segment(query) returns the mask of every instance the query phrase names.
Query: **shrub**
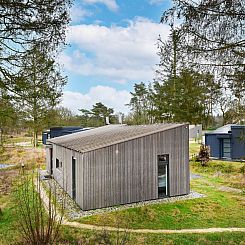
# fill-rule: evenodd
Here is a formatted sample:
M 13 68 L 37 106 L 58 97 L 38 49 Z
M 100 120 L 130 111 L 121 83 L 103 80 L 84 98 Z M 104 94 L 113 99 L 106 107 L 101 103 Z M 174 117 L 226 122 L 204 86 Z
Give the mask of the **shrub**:
M 31 175 L 23 171 L 18 187 L 15 192 L 14 198 L 15 198 L 16 207 L 15 209 L 17 218 L 16 221 L 16 229 L 21 235 L 25 241 L 25 244 L 38 245 L 42 245 L 55 244 L 59 236 L 60 232 L 60 228 L 63 216 L 64 206 L 60 207 L 59 208 L 56 199 L 57 195 L 52 199 L 51 187 L 49 191 L 47 199 L 48 198 L 46 205 L 43 203 L 41 195 L 41 183 L 39 174 L 33 177 L 34 174 Z M 60 212 L 58 214 L 58 208 Z
M 209 163 L 210 157 L 210 147 L 203 144 L 201 144 L 199 153 L 197 157 L 197 161 L 200 161 L 202 166 L 207 166 L 208 161 Z

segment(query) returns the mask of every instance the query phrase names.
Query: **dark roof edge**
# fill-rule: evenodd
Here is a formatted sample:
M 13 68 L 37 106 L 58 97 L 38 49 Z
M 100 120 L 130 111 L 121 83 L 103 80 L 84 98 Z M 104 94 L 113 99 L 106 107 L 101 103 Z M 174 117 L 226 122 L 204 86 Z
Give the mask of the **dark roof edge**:
M 182 124 L 174 124 L 170 127 L 166 129 L 156 130 L 148 133 L 142 134 L 138 136 L 133 136 L 135 137 L 128 138 L 124 140 L 119 140 L 109 144 L 104 145 L 100 147 L 96 147 L 92 149 L 84 151 L 81 151 L 70 148 L 66 146 L 61 145 L 63 144 L 59 144 L 52 142 L 47 142 L 49 143 L 57 145 L 65 148 L 71 150 L 78 152 L 84 154 L 82 153 L 87 153 L 92 151 L 100 149 L 114 145 L 129 141 L 140 138 L 154 134 L 161 132 L 167 131 L 171 129 L 172 129 L 189 125 L 188 123 L 184 123 Z
M 221 134 L 226 135 L 228 134 L 231 135 L 231 133 L 226 132 L 228 133 L 220 133 L 212 132 L 214 133 L 211 132 L 209 133 L 205 133 L 205 135 L 219 135 L 217 134 L 223 135 Z
M 245 128 L 245 125 L 231 125 L 231 128 Z

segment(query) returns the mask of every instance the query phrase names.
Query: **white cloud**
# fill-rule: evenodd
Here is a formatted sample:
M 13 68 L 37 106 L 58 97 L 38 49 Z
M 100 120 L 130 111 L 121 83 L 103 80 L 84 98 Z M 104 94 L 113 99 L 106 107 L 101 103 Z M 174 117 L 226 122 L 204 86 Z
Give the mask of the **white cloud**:
M 138 18 L 133 21 L 130 21 L 126 27 L 116 26 L 108 27 L 94 24 L 86 25 L 81 25 L 71 26 L 68 35 L 68 42 L 72 45 L 74 52 L 61 56 L 61 61 L 65 66 L 66 69 L 79 74 L 89 76 L 97 76 L 100 78 L 105 78 L 121 83 L 137 80 L 146 81 L 152 80 L 153 74 L 155 69 L 155 65 L 159 62 L 156 54 L 157 50 L 156 43 L 160 33 L 163 39 L 167 37 L 169 32 L 168 26 L 150 21 L 150 20 L 142 18 Z
M 99 3 L 103 4 L 109 9 L 113 11 L 117 11 L 119 8 L 118 4 L 117 4 L 116 0 L 83 0 L 84 3 L 91 4 L 95 4 Z
M 90 11 L 86 10 L 83 6 L 77 4 L 73 5 L 73 6 L 70 11 L 71 20 L 73 24 L 78 23 L 86 17 L 90 16 L 93 14 Z
M 70 109 L 76 113 L 78 113 L 78 109 L 91 109 L 92 105 L 93 105 L 97 102 L 101 102 L 107 106 L 113 108 L 115 112 L 120 112 L 127 113 L 130 109 L 124 105 L 128 103 L 129 103 L 130 98 L 130 94 L 128 91 L 124 90 L 117 90 L 114 88 L 106 86 L 102 86 L 98 85 L 99 86 L 93 87 L 91 88 L 88 93 L 83 94 L 83 93 L 67 91 L 64 92 L 63 97 L 62 105 Z

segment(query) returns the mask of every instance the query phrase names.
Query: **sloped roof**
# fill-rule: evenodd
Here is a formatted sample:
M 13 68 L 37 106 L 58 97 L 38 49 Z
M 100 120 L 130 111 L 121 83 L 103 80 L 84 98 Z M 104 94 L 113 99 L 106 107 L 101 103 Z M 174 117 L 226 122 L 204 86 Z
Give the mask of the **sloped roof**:
M 216 129 L 216 130 L 206 133 L 209 134 L 227 134 L 230 130 L 231 132 L 231 127 L 234 126 L 240 126 L 236 124 L 228 124 L 223 126 L 219 128 Z
M 186 124 L 154 124 L 150 125 L 139 125 L 135 126 L 119 125 L 110 125 L 79 132 L 68 135 L 63 136 L 54 138 L 48 140 L 47 143 L 52 143 L 74 150 L 78 151 L 82 153 L 90 151 L 108 146 L 130 140 L 144 136 L 152 134 L 181 126 Z

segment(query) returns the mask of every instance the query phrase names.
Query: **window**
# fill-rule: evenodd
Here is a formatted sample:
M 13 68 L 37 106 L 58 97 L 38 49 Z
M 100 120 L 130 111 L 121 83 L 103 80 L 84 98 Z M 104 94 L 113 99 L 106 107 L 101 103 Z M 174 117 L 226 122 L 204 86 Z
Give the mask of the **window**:
M 76 158 L 72 157 L 72 197 L 75 201 L 76 199 Z
M 169 155 L 167 154 L 163 154 L 165 155 L 158 155 L 158 197 L 161 198 L 168 196 L 168 178 L 169 180 L 168 173 Z
M 223 139 L 223 157 L 226 158 L 230 158 L 231 156 L 231 144 L 230 139 Z
M 58 161 L 60 160 L 56 158 L 56 168 L 62 168 L 62 162 L 60 161 Z

